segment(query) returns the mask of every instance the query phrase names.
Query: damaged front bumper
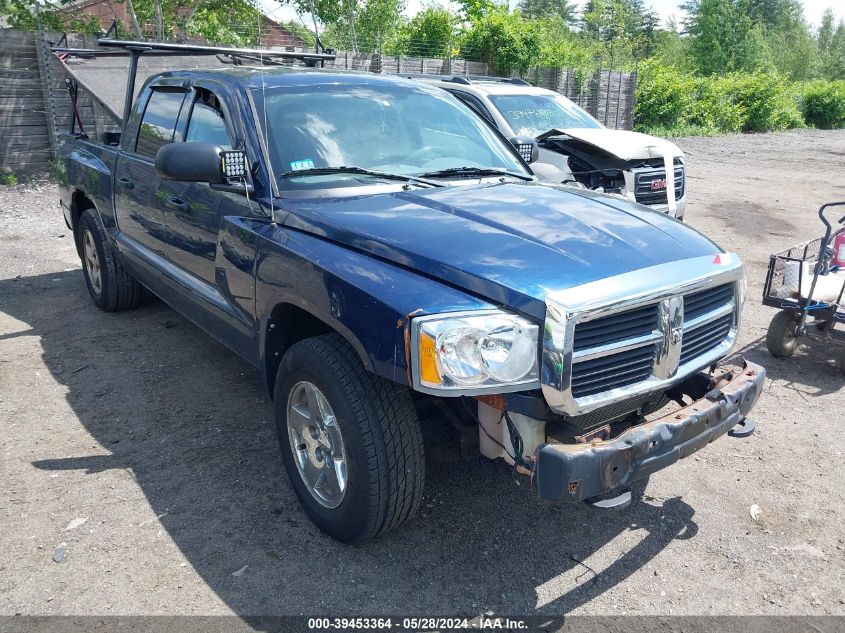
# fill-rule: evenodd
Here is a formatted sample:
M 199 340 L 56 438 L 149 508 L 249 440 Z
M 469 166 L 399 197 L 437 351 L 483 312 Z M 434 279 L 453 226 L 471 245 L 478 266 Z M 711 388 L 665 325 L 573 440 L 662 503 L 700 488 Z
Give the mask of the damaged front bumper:
M 532 471 L 532 480 L 541 498 L 551 501 L 573 503 L 590 499 L 658 471 L 699 450 L 743 421 L 759 398 L 765 378 L 765 369 L 746 360 L 742 371 L 725 373 L 715 378 L 705 374 L 698 374 L 678 387 L 678 393 L 693 397 L 693 403 L 662 417 L 634 426 L 611 440 L 580 444 L 545 444 L 538 447 Z

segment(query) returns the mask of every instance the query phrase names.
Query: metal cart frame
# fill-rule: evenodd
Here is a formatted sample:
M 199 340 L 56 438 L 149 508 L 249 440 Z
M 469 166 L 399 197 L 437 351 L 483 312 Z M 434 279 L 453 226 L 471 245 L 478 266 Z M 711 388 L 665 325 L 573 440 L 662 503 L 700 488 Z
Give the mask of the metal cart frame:
M 835 302 L 814 299 L 819 278 L 838 270 L 829 266 L 833 255 L 830 246 L 834 238 L 845 231 L 845 215 L 836 222 L 840 227 L 836 228 L 825 215 L 826 210 L 836 207 L 845 207 L 845 202 L 834 202 L 823 205 L 817 213 L 826 228 L 823 236 L 771 255 L 763 293 L 763 305 L 780 309 L 771 322 L 766 339 L 767 347 L 772 355 L 783 358 L 791 356 L 797 348 L 799 339 L 807 335 L 807 318 L 813 315 L 817 330 L 831 339 L 842 340 L 836 337 L 835 323 L 845 323 L 845 305 L 842 300 L 845 295 L 845 277 Z M 792 296 L 791 290 L 794 286 L 788 279 L 790 270 L 797 270 L 797 296 Z M 845 349 L 839 357 L 841 371 L 845 374 Z M 801 296 L 803 288 L 809 280 L 810 286 L 805 298 Z M 808 280 L 806 271 L 809 266 L 812 273 L 812 279 Z

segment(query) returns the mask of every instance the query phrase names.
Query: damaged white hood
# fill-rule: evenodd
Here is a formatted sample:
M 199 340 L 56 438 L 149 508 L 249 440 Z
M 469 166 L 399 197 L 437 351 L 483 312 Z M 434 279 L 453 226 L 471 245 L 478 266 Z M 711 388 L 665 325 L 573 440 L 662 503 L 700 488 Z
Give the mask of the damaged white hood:
M 669 214 L 675 218 L 677 211 L 677 206 L 673 166 L 675 157 L 682 157 L 683 153 L 678 146 L 667 140 L 636 132 L 601 128 L 570 128 L 559 131 L 573 138 L 593 145 L 622 160 L 631 161 L 646 159 L 659 159 L 663 161 L 666 177 L 664 183 L 667 195 L 667 205 Z
M 683 157 L 683 153 L 679 147 L 672 142 L 642 133 L 637 132 L 599 128 L 569 128 L 558 131 L 571 137 L 593 145 L 623 160 L 651 159 L 669 157 Z

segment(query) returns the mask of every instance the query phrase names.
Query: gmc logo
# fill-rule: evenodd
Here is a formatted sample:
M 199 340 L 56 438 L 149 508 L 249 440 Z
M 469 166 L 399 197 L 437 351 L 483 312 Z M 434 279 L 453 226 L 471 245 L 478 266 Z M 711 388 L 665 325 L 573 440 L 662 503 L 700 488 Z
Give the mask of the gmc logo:
M 667 187 L 667 183 L 665 178 L 661 179 L 656 179 L 651 182 L 650 187 L 652 191 L 656 191 L 665 190 Z

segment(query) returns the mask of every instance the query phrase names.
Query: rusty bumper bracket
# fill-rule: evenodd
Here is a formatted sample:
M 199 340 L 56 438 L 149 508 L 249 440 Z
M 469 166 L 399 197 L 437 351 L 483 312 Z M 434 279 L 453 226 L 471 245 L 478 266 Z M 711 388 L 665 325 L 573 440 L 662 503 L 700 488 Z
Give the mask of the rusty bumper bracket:
M 705 379 L 711 382 L 707 393 L 691 404 L 655 420 L 636 425 L 610 441 L 596 441 L 590 444 L 543 444 L 536 451 L 532 480 L 541 498 L 556 502 L 574 503 L 590 499 L 658 471 L 697 451 L 738 425 L 742 425 L 761 393 L 765 377 L 765 369 L 745 360 L 742 372 L 727 372 L 716 378 L 700 374 L 680 386 L 681 392 L 688 383 L 693 394 L 702 393 L 697 387 Z

